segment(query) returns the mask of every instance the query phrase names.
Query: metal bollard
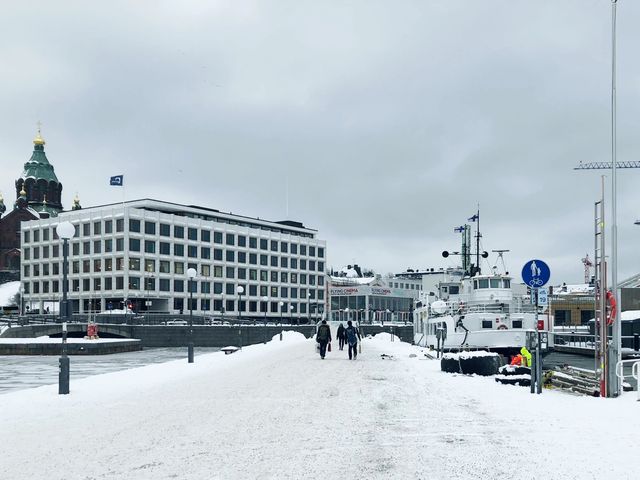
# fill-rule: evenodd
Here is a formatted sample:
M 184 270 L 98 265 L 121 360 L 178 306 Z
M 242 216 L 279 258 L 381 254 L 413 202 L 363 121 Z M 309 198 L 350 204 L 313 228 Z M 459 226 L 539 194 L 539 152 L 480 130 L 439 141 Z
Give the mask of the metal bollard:
M 239 336 L 239 347 L 241 351 L 242 349 L 242 333 L 241 326 L 237 327 L 240 329 L 238 330 Z
M 640 334 L 634 334 L 633 337 L 633 347 L 634 351 L 639 351 L 640 349 Z
M 59 394 L 69 394 L 70 363 L 70 360 L 68 356 L 65 355 L 59 358 Z
M 194 343 L 192 342 L 191 341 L 188 345 L 188 363 L 194 363 Z

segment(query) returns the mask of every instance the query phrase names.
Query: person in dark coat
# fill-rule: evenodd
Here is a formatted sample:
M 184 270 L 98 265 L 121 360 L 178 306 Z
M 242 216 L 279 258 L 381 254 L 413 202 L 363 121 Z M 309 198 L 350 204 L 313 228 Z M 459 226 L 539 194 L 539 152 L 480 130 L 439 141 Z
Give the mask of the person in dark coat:
M 321 359 L 324 359 L 326 354 L 327 346 L 331 341 L 331 333 L 330 328 L 326 321 L 327 320 L 322 320 L 321 324 L 318 328 L 316 336 L 316 341 L 320 346 L 320 353 Z
M 357 353 L 357 344 L 359 339 L 361 339 L 360 333 L 358 329 L 354 326 L 350 320 L 347 323 L 348 326 L 345 330 L 345 334 L 348 345 L 348 351 L 349 359 L 356 359 Z
M 345 329 L 342 323 L 340 323 L 339 327 L 338 327 L 336 335 L 338 340 L 339 340 L 339 350 L 343 350 L 343 348 L 345 344 L 346 338 Z

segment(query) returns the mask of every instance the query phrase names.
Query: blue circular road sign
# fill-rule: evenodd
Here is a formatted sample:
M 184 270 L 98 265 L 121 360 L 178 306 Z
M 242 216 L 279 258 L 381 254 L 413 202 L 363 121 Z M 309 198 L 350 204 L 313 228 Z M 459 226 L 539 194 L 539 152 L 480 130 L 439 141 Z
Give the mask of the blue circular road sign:
M 550 280 L 550 270 L 547 264 L 543 261 L 538 259 L 527 261 L 522 270 L 522 277 L 525 284 L 532 288 L 539 288 L 545 285 Z

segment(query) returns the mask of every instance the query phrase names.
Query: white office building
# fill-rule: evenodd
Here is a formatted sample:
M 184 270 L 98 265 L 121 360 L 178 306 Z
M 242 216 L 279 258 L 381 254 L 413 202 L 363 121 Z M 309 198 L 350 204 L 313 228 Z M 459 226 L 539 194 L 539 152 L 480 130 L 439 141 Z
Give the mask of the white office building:
M 236 215 L 198 206 L 189 206 L 149 199 L 143 199 L 59 213 L 59 217 L 23 222 L 21 228 L 23 304 L 33 311 L 55 311 L 62 296 L 62 240 L 57 237 L 55 228 L 59 222 L 68 221 L 75 225 L 76 234 L 69 242 L 69 298 L 74 312 L 117 310 L 127 305 L 137 312 L 190 313 L 190 306 L 195 314 L 239 315 L 243 318 L 317 320 L 324 310 L 326 241 L 317 239 L 317 231 L 293 221 L 276 222 Z M 194 268 L 198 274 L 191 282 L 187 275 L 188 268 Z

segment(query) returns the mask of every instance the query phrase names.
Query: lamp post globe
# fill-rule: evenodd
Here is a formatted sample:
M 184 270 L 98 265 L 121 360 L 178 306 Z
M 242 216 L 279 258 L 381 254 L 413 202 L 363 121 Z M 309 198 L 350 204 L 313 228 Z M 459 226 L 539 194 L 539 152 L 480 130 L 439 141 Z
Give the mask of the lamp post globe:
M 188 347 L 188 363 L 194 363 L 194 352 L 193 329 L 193 287 L 192 283 L 194 279 L 197 275 L 197 271 L 193 268 L 189 268 L 187 271 L 188 281 L 189 285 L 188 286 L 190 294 L 189 305 L 189 324 L 190 328 L 189 337 L 190 337 Z
M 67 324 L 70 314 L 67 297 L 68 289 L 68 242 L 75 234 L 75 227 L 70 221 L 64 221 L 57 224 L 56 229 L 56 233 L 63 241 L 63 263 L 62 300 L 60 306 L 60 313 L 62 324 L 62 348 L 61 357 L 59 360 L 59 394 L 69 394 L 70 361 L 66 350 L 67 336 Z
M 261 297 L 261 299 L 264 303 L 265 304 L 264 309 L 264 320 L 266 326 L 266 321 L 267 315 L 268 305 L 269 297 L 268 296 L 265 296 Z
M 56 232 L 59 238 L 65 239 L 69 239 L 75 236 L 75 228 L 71 222 L 67 221 L 64 221 L 57 224 L 56 228 Z
M 239 298 L 238 301 L 238 322 L 240 323 L 241 316 L 242 302 L 242 296 L 244 292 L 244 287 L 240 285 L 235 288 Z

